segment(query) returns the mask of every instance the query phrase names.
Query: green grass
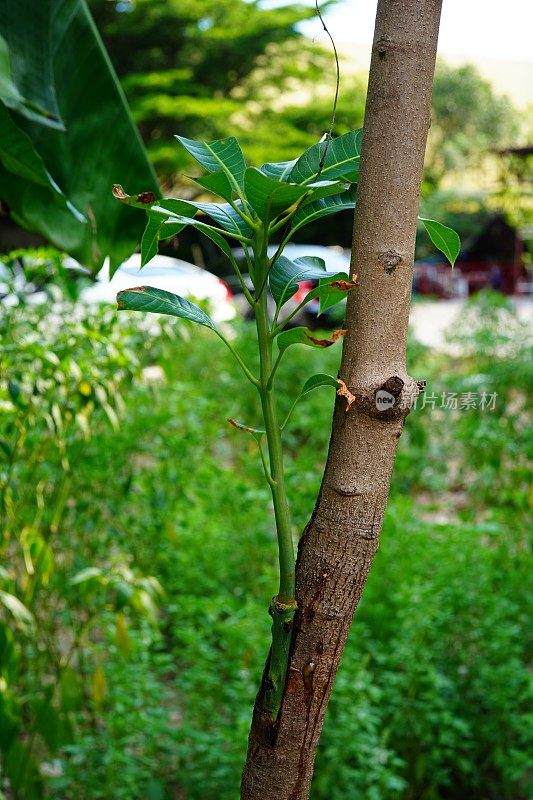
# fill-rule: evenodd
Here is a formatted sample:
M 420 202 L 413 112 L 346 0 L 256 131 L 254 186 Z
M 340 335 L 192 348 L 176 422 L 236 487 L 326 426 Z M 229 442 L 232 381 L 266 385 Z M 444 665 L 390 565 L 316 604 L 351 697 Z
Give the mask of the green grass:
M 125 408 L 116 431 L 96 407 L 89 442 L 75 435 L 66 443 L 71 469 L 60 524 L 51 527 L 54 505 L 45 504 L 37 524 L 54 556 L 48 584 L 41 580 L 30 608 L 47 631 L 49 651 L 39 651 L 30 632 L 8 681 L 15 715 L 20 717 L 17 741 L 25 744 L 35 713 L 26 698 L 44 678 L 54 687 L 52 650 L 94 614 L 70 672 L 76 698 L 68 707 L 65 691 L 53 691 L 50 705 L 58 715 L 56 747 L 49 744 L 51 725 L 38 725 L 33 750 L 36 764 L 47 762 L 47 777 L 22 781 L 16 798 L 148 798 L 152 800 L 236 800 L 252 706 L 269 642 L 268 604 L 277 584 L 277 559 L 272 512 L 254 441 L 225 422 L 229 415 L 252 426 L 259 421 L 254 395 L 243 382 L 223 345 L 207 331 L 188 327 L 174 339 L 135 335 L 135 319 L 121 336 L 142 362 L 120 386 Z M 511 361 L 480 349 L 459 359 L 435 355 L 412 343 L 410 371 L 437 392 L 496 386 L 501 398 L 495 413 L 418 410 L 409 416 L 401 442 L 381 544 L 343 658 L 318 755 L 312 800 L 525 800 L 528 743 L 528 553 L 526 536 L 529 502 L 526 457 L 531 446 L 524 419 L 528 380 L 527 353 L 521 337 Z M 311 514 L 326 453 L 334 391 L 323 388 L 298 405 L 287 438 L 287 473 L 296 536 Z M 27 458 L 18 461 L 13 481 L 26 490 L 11 499 L 18 526 L 3 551 L 14 555 L 22 529 L 36 525 L 35 485 L 44 480 L 44 494 L 51 497 L 62 473 L 59 453 L 37 422 L 25 442 Z M 312 372 L 336 372 L 340 352 L 293 348 L 292 360 L 279 374 L 288 399 Z M 15 555 L 4 585 L 21 597 L 28 582 L 23 561 Z M 253 361 L 253 332 L 245 327 L 236 331 L 235 345 Z M 140 365 L 161 364 L 165 380 L 149 386 L 140 376 Z M 94 565 L 106 576 L 71 586 L 72 576 Z M 143 576 L 155 576 L 165 591 L 145 590 Z M 3 760 L 7 773 L 14 758 L 13 745 Z M 106 678 L 99 690 L 95 673 Z

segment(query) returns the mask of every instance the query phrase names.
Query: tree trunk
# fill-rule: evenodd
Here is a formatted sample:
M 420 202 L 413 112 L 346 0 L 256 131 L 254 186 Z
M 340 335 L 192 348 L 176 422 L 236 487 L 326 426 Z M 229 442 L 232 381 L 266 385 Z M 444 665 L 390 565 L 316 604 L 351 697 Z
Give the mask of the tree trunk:
M 354 398 L 349 409 L 347 397 L 337 397 L 328 457 L 323 482 L 313 515 L 300 541 L 296 573 L 298 610 L 293 629 L 290 666 L 281 708 L 275 723 L 263 709 L 264 683 L 258 691 L 242 783 L 242 800 L 306 800 L 309 796 L 315 754 L 333 682 L 352 619 L 378 545 L 396 450 L 410 402 L 421 389 L 407 374 L 405 360 L 420 182 L 430 117 L 430 107 L 441 4 L 441 0 L 379 0 L 366 106 L 360 179 L 355 219 L 352 268 L 359 276 L 359 287 L 349 294 L 346 316 L 347 330 L 339 373 Z

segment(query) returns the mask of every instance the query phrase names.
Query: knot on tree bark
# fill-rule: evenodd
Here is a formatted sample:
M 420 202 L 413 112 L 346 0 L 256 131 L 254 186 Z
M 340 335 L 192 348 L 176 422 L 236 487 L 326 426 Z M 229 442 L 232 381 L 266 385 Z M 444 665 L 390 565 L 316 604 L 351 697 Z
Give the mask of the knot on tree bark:
M 383 265 L 385 272 L 389 274 L 393 273 L 398 265 L 401 263 L 402 259 L 401 255 L 397 251 L 390 249 L 381 254 L 380 260 Z
M 384 381 L 371 387 L 364 391 L 360 391 L 349 389 L 350 401 L 346 410 L 356 409 L 375 419 L 385 421 L 403 419 L 407 416 L 414 405 L 418 396 L 425 390 L 425 381 L 415 381 L 410 377 L 405 381 L 397 375 L 393 375 Z

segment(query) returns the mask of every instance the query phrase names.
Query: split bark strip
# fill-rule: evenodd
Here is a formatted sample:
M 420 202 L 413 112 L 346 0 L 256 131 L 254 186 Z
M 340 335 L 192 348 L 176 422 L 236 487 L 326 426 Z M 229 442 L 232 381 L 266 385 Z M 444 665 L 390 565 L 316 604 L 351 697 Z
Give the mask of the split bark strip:
M 340 376 L 356 399 L 347 414 L 345 398 L 337 398 L 327 464 L 316 507 L 300 542 L 297 566 L 297 593 L 298 611 L 294 622 L 288 678 L 280 712 L 274 724 L 263 708 L 264 685 L 258 690 L 242 783 L 242 800 L 308 800 L 315 754 L 331 689 L 352 619 L 378 545 L 398 441 L 407 411 L 401 408 L 402 400 L 419 392 L 416 382 L 406 373 L 405 358 L 420 183 L 430 116 L 431 94 L 442 0 L 379 0 L 366 106 L 361 169 L 354 233 L 352 270 L 359 273 L 360 287 L 349 294 L 346 322 L 348 330 L 344 345 Z M 378 412 L 375 394 L 381 387 L 397 400 L 392 408 Z

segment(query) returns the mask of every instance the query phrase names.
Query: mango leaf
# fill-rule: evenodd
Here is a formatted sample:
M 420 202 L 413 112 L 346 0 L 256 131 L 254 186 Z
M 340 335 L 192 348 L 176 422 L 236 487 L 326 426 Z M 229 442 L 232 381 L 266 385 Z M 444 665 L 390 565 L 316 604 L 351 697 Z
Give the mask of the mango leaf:
M 340 181 L 319 181 L 312 184 L 307 184 L 309 191 L 308 196 L 303 199 L 300 206 L 302 208 L 311 203 L 323 198 L 339 194 L 349 189 L 351 185 Z
M 287 180 L 296 183 L 311 183 L 319 178 L 330 180 L 341 178 L 352 183 L 358 179 L 361 147 L 361 130 L 350 132 L 341 136 L 317 143 L 304 152 L 296 162 L 288 175 Z M 326 153 L 322 169 L 319 168 L 325 151 Z
M 233 195 L 233 191 L 228 177 L 224 171 L 219 171 L 203 176 L 191 179 L 204 188 L 228 201 L 232 200 Z
M 456 231 L 436 221 L 419 217 L 435 247 L 444 254 L 453 269 L 456 260 L 459 254 L 461 246 L 460 238 Z
M 228 203 L 224 204 L 208 203 L 170 199 L 165 199 L 151 206 L 151 210 L 156 213 L 162 213 L 166 210 L 177 216 L 191 216 L 190 211 L 194 212 L 201 211 L 212 218 L 218 225 L 229 233 L 250 239 L 253 232 L 235 209 Z M 242 204 L 239 202 L 235 203 L 238 208 L 242 208 Z
M 247 168 L 244 177 L 244 188 L 247 200 L 262 221 L 268 221 L 289 208 L 309 191 L 307 187 L 281 182 L 265 175 L 257 168 Z
M 313 337 L 311 331 L 303 327 L 297 327 L 280 333 L 276 338 L 279 351 L 283 352 L 289 347 L 298 344 L 302 344 L 313 347 L 326 348 L 336 343 L 340 337 L 347 332 L 344 330 L 335 330 L 330 338 L 326 339 L 321 339 Z
M 270 289 L 277 306 L 280 307 L 294 295 L 298 289 L 298 281 L 307 280 L 319 280 L 327 275 L 323 259 L 314 257 L 310 258 L 305 257 L 292 261 L 281 254 L 272 267 L 269 276 Z
M 216 327 L 208 315 L 197 306 L 186 299 L 172 293 L 162 290 L 147 286 L 141 286 L 119 292 L 117 296 L 117 305 L 119 310 L 131 310 L 158 313 L 186 319 L 216 331 Z
M 174 222 L 165 226 L 166 220 L 161 218 L 160 214 L 149 214 L 146 227 L 141 240 L 141 267 L 145 266 L 158 252 L 158 246 L 160 239 L 169 238 L 177 234 L 185 227 L 185 223 L 180 223 Z
M 320 302 L 319 309 L 319 314 L 321 314 L 329 308 L 335 305 L 345 298 L 348 292 L 356 286 L 356 282 L 350 281 L 348 274 L 341 272 L 327 277 L 320 280 L 319 285 L 310 291 L 305 298 L 306 303 L 314 299 L 318 298 Z
M 53 114 L 53 93 L 67 132 L 43 124 L 43 115 L 29 119 L 17 112 L 16 125 L 28 136 L 54 182 L 61 188 L 64 197 L 13 172 L 2 163 L 0 167 L 0 195 L 18 224 L 40 233 L 59 249 L 66 251 L 83 264 L 97 271 L 109 255 L 111 273 L 134 249 L 142 234 L 143 221 L 137 213 L 115 202 L 109 192 L 110 183 L 118 180 L 145 187 L 153 193 L 158 191 L 155 175 L 147 159 L 144 147 L 134 126 L 123 94 L 84 0 L 20 0 L 0 3 L 0 34 L 8 42 L 13 80 L 21 95 L 38 105 L 48 114 Z
M 312 376 L 306 381 L 301 390 L 299 395 L 299 399 L 317 388 L 324 386 L 332 386 L 338 389 L 338 381 L 333 377 L 324 373 L 319 373 Z
M 186 226 L 190 226 L 194 227 L 212 240 L 215 245 L 233 262 L 234 258 L 228 243 L 218 231 L 195 217 L 186 217 L 177 215 L 173 215 L 163 220 L 162 226 L 159 232 L 159 238 L 164 239 L 174 234 L 180 225 L 182 229 Z M 154 206 L 153 211 L 158 212 L 158 208 Z M 167 236 L 167 229 L 171 230 Z
M 193 225 L 211 238 L 218 244 L 227 256 L 231 248 L 221 245 L 221 236 L 214 231 L 210 234 L 207 224 L 194 217 L 198 210 L 209 216 L 230 234 L 248 239 L 251 235 L 251 230 L 235 209 L 229 204 L 205 203 L 171 198 L 162 200 L 156 200 L 152 192 L 142 192 L 138 194 L 130 195 L 126 193 L 121 185 L 113 185 L 113 196 L 125 204 L 147 210 L 152 215 L 159 215 L 166 223 L 182 221 L 186 225 Z M 159 233 L 159 238 L 167 238 L 162 228 Z M 242 204 L 238 201 L 235 205 L 242 208 Z
M 181 136 L 175 136 L 185 149 L 206 169 L 211 173 L 224 170 L 235 190 L 243 188 L 246 165 L 243 154 L 236 138 L 232 137 L 208 142 L 192 140 Z
M 225 230 L 232 234 L 246 238 L 251 240 L 252 232 L 250 228 L 234 208 L 229 203 L 223 204 L 191 202 L 191 205 L 209 216 Z M 242 204 L 239 200 L 235 204 L 238 208 L 242 209 Z
M 296 163 L 297 159 L 283 162 L 272 162 L 263 164 L 260 168 L 260 171 L 265 175 L 278 181 L 287 181 L 289 174 Z
M 292 221 L 292 231 L 296 231 L 305 225 L 317 219 L 349 209 L 355 208 L 355 198 L 356 190 L 354 186 L 342 193 L 320 199 L 303 206 L 295 214 Z
M 141 267 L 145 266 L 158 252 L 159 234 L 164 222 L 159 215 L 150 215 L 149 213 L 146 227 L 141 240 Z

